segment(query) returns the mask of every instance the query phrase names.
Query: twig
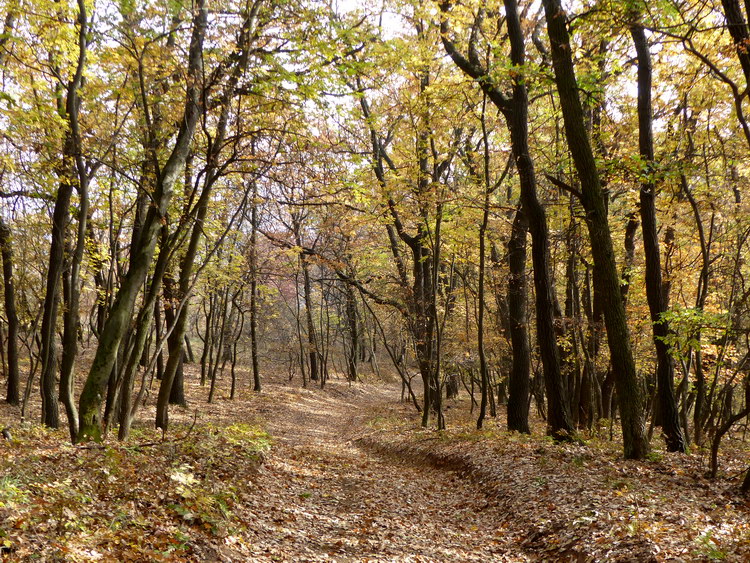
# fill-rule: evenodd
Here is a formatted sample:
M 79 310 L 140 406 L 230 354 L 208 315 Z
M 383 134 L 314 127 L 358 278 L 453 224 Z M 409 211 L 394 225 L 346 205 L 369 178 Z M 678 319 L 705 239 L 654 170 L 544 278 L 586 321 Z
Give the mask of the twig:
M 580 200 L 582 200 L 583 196 L 581 192 L 572 186 L 560 180 L 549 174 L 544 173 L 545 177 L 554 185 L 559 188 L 573 195 Z

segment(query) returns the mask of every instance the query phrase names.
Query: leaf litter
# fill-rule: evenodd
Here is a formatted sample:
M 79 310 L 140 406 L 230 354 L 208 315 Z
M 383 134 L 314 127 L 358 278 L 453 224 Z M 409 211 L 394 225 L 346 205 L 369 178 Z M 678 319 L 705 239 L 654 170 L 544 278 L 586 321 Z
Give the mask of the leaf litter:
M 732 440 L 723 459 L 724 476 L 714 481 L 705 480 L 705 454 L 679 455 L 658 452 L 649 462 L 623 461 L 615 443 L 593 437 L 584 445 L 556 445 L 540 434 L 539 422 L 532 437 L 502 431 L 500 421 L 489 421 L 484 431 L 475 431 L 465 403 L 449 405 L 450 430 L 440 432 L 420 428 L 412 406 L 399 403 L 395 388 L 384 385 L 330 381 L 325 389 L 302 389 L 279 378 L 267 382 L 261 395 L 242 390 L 238 399 L 205 404 L 206 389 L 190 383 L 186 389 L 191 408 L 172 410 L 171 441 L 159 442 L 160 435 L 145 422 L 136 425 L 130 442 L 108 441 L 102 449 L 67 445 L 64 430 L 51 430 L 29 423 L 13 426 L 14 442 L 0 441 L 0 550 L 4 560 L 127 561 L 483 561 L 657 561 L 750 560 L 750 523 L 748 502 L 735 492 L 737 474 L 748 460 L 745 444 Z M 13 420 L 14 412 L 3 404 L 0 421 Z M 201 413 L 192 430 L 194 409 Z

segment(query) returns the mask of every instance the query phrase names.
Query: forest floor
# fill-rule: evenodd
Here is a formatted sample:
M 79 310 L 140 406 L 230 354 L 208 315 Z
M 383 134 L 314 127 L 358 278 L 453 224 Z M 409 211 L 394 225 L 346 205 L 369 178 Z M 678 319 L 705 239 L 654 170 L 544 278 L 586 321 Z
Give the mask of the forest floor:
M 4 560 L 81 561 L 582 561 L 659 561 L 750 560 L 750 504 L 736 493 L 738 474 L 748 461 L 746 448 L 730 439 L 722 458 L 722 476 L 712 481 L 705 479 L 706 452 L 682 456 L 657 451 L 645 462 L 623 461 L 617 444 L 592 435 L 584 444 L 553 444 L 537 430 L 529 437 L 502 431 L 502 417 L 488 421 L 484 431 L 474 431 L 467 398 L 447 405 L 448 432 L 421 429 L 413 406 L 398 402 L 398 385 L 329 382 L 324 390 L 279 380 L 267 381 L 261 395 L 242 389 L 234 402 L 225 397 L 206 405 L 207 389 L 188 384 L 189 408 L 172 410 L 172 427 L 165 441 L 145 422 L 135 426 L 129 442 L 76 446 L 67 445 L 64 429 L 54 431 L 29 423 L 19 424 L 11 407 L 0 406 L 0 424 L 10 425 L 13 441 L 0 440 L 0 547 Z M 142 418 L 152 417 L 152 407 L 144 409 Z

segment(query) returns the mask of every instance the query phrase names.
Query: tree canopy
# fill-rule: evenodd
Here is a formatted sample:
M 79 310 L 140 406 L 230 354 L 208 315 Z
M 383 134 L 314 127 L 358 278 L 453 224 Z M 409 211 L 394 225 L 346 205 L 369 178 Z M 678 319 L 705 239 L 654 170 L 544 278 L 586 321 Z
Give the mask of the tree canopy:
M 718 473 L 721 439 L 746 418 L 750 408 L 750 290 L 746 258 L 750 221 L 747 206 L 750 74 L 748 14 L 739 1 L 652 2 L 390 1 L 379 4 L 265 0 L 185 1 L 6 1 L 2 2 L 0 114 L 0 243 L 3 266 L 2 366 L 7 380 L 7 402 L 51 428 L 60 426 L 62 406 L 72 442 L 99 441 L 115 428 L 125 440 L 145 401 L 156 400 L 156 426 L 167 432 L 170 404 L 185 404 L 185 365 L 196 361 L 209 403 L 226 381 L 232 398 L 246 384 L 237 365 L 250 365 L 256 392 L 269 369 L 323 387 L 332 376 L 356 381 L 370 372 L 396 375 L 425 426 L 449 427 L 445 401 L 468 391 L 479 427 L 506 407 L 508 428 L 526 434 L 532 403 L 554 440 L 577 442 L 604 421 L 618 421 L 624 457 L 645 459 L 660 427 L 668 451 L 687 452 L 691 444 L 711 449 L 711 474 Z

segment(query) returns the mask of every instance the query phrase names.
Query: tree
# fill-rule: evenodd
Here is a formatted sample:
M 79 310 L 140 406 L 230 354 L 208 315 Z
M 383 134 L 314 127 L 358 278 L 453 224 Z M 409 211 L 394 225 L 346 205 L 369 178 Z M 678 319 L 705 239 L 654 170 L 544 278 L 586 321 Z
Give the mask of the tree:
M 505 1 L 506 22 L 511 48 L 510 59 L 515 68 L 512 80 L 512 95 L 508 98 L 498 85 L 494 82 L 488 69 L 483 67 L 479 57 L 477 43 L 484 11 L 480 8 L 474 21 L 468 46 L 469 56 L 461 55 L 449 36 L 450 30 L 448 20 L 444 15 L 441 25 L 442 40 L 447 52 L 464 72 L 478 82 L 481 88 L 503 114 L 508 124 L 514 160 L 520 178 L 523 212 L 532 236 L 532 253 L 536 301 L 537 339 L 541 353 L 547 397 L 549 404 L 548 422 L 550 433 L 558 439 L 565 439 L 574 433 L 567 394 L 563 381 L 554 325 L 555 313 L 555 300 L 549 253 L 549 236 L 545 212 L 537 197 L 535 172 L 528 141 L 528 95 L 523 73 L 525 61 L 525 45 L 516 1 Z M 523 401 L 523 385 L 511 380 L 512 402 Z M 448 11 L 450 4 L 445 2 L 440 5 L 444 14 Z M 513 375 L 524 376 L 514 368 Z M 522 391 L 517 399 L 514 390 Z M 523 354 L 518 359 L 523 362 Z
M 566 14 L 558 0 L 543 0 L 556 84 L 563 116 L 567 141 L 581 185 L 580 200 L 586 212 L 586 219 L 594 262 L 594 283 L 599 285 L 603 301 L 605 322 L 620 408 L 623 436 L 624 456 L 629 459 L 643 459 L 647 454 L 649 448 L 645 430 L 643 402 L 634 362 L 624 305 L 620 295 L 620 278 L 617 270 L 605 204 L 595 160 L 586 129 L 572 57 L 572 43 L 567 27 Z
M 253 390 L 259 393 L 262 389 L 262 383 L 259 366 L 258 355 L 258 333 L 257 329 L 258 323 L 258 256 L 257 234 L 259 225 L 258 210 L 259 203 L 258 198 L 257 182 L 252 181 L 251 203 L 251 215 L 250 220 L 251 228 L 249 265 L 250 269 L 250 325 L 251 353 L 251 361 L 253 377 Z
M 646 281 L 646 290 L 650 314 L 653 325 L 653 338 L 657 356 L 657 389 L 659 400 L 659 420 L 664 431 L 668 451 L 685 452 L 686 444 L 680 426 L 674 394 L 674 363 L 666 341 L 670 331 L 668 323 L 662 316 L 667 312 L 669 297 L 662 282 L 661 264 L 655 205 L 656 189 L 655 177 L 657 173 L 654 160 L 653 119 L 651 100 L 651 88 L 652 76 L 650 51 L 644 28 L 637 14 L 631 14 L 630 32 L 636 49 L 638 69 L 638 104 L 639 150 L 643 167 L 640 191 L 640 213 L 645 259 Z
M 174 297 L 183 302 L 171 328 L 173 335 L 169 356 L 161 382 L 157 402 L 156 427 L 166 430 L 168 422 L 168 406 L 175 375 L 182 362 L 184 338 L 187 324 L 189 299 L 194 263 L 203 231 L 213 186 L 222 174 L 225 165 L 221 165 L 219 160 L 221 152 L 225 147 L 230 110 L 230 103 L 234 95 L 239 81 L 248 68 L 250 46 L 258 31 L 258 12 L 264 4 L 263 0 L 255 0 L 245 11 L 235 50 L 229 60 L 226 83 L 220 91 L 215 101 L 220 111 L 214 136 L 210 139 L 207 157 L 207 164 L 204 171 L 204 185 L 196 205 L 196 215 L 186 252 L 181 261 L 178 293 Z M 212 78 L 214 82 L 220 78 L 225 66 L 221 64 Z
M 131 250 L 131 263 L 103 327 L 94 359 L 79 401 L 80 423 L 78 441 L 89 439 L 101 440 L 101 431 L 99 413 L 104 394 L 117 354 L 120 343 L 127 329 L 138 292 L 145 278 L 153 256 L 161 224 L 161 218 L 166 212 L 179 174 L 185 164 L 200 112 L 200 83 L 203 43 L 207 21 L 207 12 L 204 0 L 199 0 L 192 19 L 192 32 L 188 55 L 185 107 L 173 149 L 158 176 L 154 193 L 154 204 L 148 210 L 137 246 Z
M 7 337 L 7 354 L 8 374 L 6 402 L 12 405 L 18 405 L 20 400 L 19 394 L 20 382 L 18 363 L 18 317 L 16 309 L 15 290 L 13 276 L 13 255 L 11 231 L 0 214 L 0 258 L 2 258 L 4 302 L 8 330 Z
M 416 107 L 408 107 L 412 128 L 408 132 L 413 157 L 409 163 L 410 174 L 407 183 L 415 207 L 406 212 L 399 206 L 389 176 L 399 176 L 399 170 L 389 152 L 389 143 L 394 140 L 391 132 L 385 133 L 376 128 L 377 118 L 366 95 L 366 90 L 356 57 L 340 66 L 345 74 L 354 74 L 354 79 L 345 79 L 348 88 L 357 97 L 362 120 L 368 136 L 370 166 L 377 182 L 382 209 L 390 217 L 385 225 L 389 249 L 397 272 L 397 278 L 404 300 L 380 299 L 371 293 L 371 297 L 396 307 L 403 316 L 411 334 L 424 390 L 422 425 L 427 425 L 434 410 L 439 428 L 444 426 L 442 407 L 442 387 L 440 371 L 440 325 L 437 313 L 437 301 L 441 288 L 441 236 L 444 190 L 452 171 L 453 159 L 462 142 L 463 130 L 458 126 L 449 133 L 445 153 L 438 152 L 434 122 L 437 111 L 431 92 L 431 68 L 426 55 L 420 55 L 411 68 L 409 80 L 417 101 Z M 430 52 L 434 39 L 427 24 L 417 12 L 411 19 L 421 49 Z M 403 214 L 411 219 L 412 225 L 406 224 Z

